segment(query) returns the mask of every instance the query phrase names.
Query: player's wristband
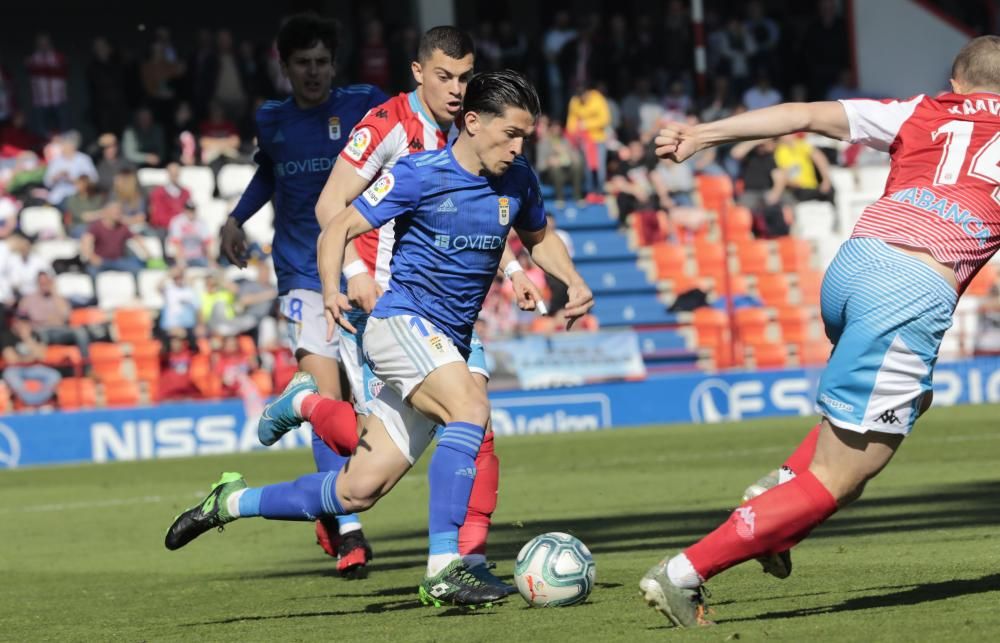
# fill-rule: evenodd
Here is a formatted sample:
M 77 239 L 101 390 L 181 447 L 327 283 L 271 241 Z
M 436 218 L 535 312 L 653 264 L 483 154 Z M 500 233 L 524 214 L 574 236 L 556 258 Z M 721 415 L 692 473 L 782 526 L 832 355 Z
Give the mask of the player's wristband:
M 360 274 L 367 273 L 368 271 L 367 265 L 360 259 L 345 265 L 342 272 L 345 279 L 349 279 Z
M 511 279 L 513 274 L 523 271 L 523 269 L 519 262 L 515 259 L 510 261 L 504 268 L 504 273 L 507 279 Z

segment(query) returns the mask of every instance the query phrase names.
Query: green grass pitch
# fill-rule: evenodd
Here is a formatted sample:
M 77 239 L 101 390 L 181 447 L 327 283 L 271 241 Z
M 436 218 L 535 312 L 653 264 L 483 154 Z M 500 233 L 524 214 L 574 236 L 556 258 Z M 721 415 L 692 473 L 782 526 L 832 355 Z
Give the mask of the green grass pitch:
M 639 599 L 636 581 L 656 559 L 688 544 L 725 518 L 746 485 L 781 462 L 810 424 L 807 418 L 707 426 L 678 426 L 499 439 L 502 468 L 500 504 L 494 518 L 491 552 L 501 576 L 510 577 L 516 552 L 530 537 L 549 530 L 571 531 L 592 548 L 597 566 L 597 585 L 587 604 L 563 609 L 529 609 L 518 596 L 492 609 L 474 612 L 420 607 L 415 592 L 424 565 L 427 493 L 423 465 L 362 519 L 376 552 L 369 578 L 350 582 L 334 575 L 334 564 L 314 543 L 311 524 L 245 520 L 206 534 L 177 553 L 164 550 L 163 535 L 173 516 L 202 497 L 221 470 L 241 470 L 253 486 L 288 479 L 310 470 L 312 456 L 304 450 L 120 464 L 0 472 L 0 640 L 399 641 L 555 641 L 724 640 L 853 641 L 1000 640 L 1000 407 L 983 406 L 932 410 L 860 502 L 836 516 L 796 550 L 794 576 L 782 582 L 763 575 L 756 563 L 745 564 L 709 582 L 717 627 L 677 631 Z

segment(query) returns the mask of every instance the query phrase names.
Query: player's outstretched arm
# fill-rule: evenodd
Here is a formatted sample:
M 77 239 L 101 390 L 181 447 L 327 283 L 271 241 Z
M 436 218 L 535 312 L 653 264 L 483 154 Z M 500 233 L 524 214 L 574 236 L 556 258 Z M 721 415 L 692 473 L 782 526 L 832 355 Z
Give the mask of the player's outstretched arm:
M 322 232 L 320 237 L 318 258 L 326 318 L 328 326 L 326 339 L 331 342 L 337 324 L 354 334 L 356 330 L 343 315 L 351 308 L 347 298 L 340 291 L 341 269 L 343 264 L 346 246 L 350 240 L 374 228 L 360 213 L 353 204 L 336 216 Z
M 847 115 L 842 104 L 835 101 L 806 103 L 787 103 L 748 112 L 717 121 L 691 125 L 684 123 L 668 123 L 655 138 L 656 155 L 681 162 L 700 150 L 726 143 L 756 139 L 770 138 L 801 131 L 815 132 L 835 139 L 846 140 L 850 137 L 850 129 Z
M 220 247 L 219 254 L 238 267 L 245 268 L 247 247 L 245 234 L 241 226 L 272 199 L 275 189 L 273 169 L 268 159 L 258 152 L 257 158 L 259 165 L 255 173 L 223 227 L 220 234 Z
M 517 228 L 517 233 L 530 253 L 533 261 L 547 273 L 558 279 L 567 285 L 568 303 L 564 306 L 568 320 L 567 329 L 571 328 L 576 319 L 589 312 L 594 303 L 591 291 L 577 271 L 561 238 L 555 234 L 546 234 L 546 230 L 543 228 L 537 231 L 528 231 Z

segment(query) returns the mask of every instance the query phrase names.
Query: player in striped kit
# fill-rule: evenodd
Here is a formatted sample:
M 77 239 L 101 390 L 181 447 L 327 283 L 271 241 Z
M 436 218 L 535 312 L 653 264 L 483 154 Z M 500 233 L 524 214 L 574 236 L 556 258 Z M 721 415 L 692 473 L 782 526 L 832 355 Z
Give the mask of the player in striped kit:
M 782 556 L 840 508 L 860 497 L 866 484 L 886 466 L 921 413 L 931 406 L 931 378 L 944 332 L 950 327 L 958 297 L 1000 246 L 1000 37 L 990 35 L 973 39 L 958 53 L 952 68 L 951 92 L 935 96 L 921 95 L 905 100 L 857 100 L 781 105 L 698 126 L 671 124 L 656 137 L 657 155 L 680 161 L 703 149 L 726 142 L 778 136 L 806 130 L 888 151 L 892 167 L 883 196 L 867 208 L 827 271 L 822 288 L 822 319 L 834 349 L 818 388 L 817 410 L 824 417 L 785 463 L 783 479 L 742 504 L 719 528 L 686 550 L 653 566 L 639 584 L 646 601 L 678 625 L 703 624 L 703 582 L 731 567 L 752 558 L 770 560 Z

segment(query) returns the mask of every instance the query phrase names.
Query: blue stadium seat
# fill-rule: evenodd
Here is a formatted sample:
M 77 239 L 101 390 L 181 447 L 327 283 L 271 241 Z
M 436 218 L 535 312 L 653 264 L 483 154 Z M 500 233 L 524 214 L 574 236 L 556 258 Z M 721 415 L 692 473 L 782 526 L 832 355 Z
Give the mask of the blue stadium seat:
M 621 260 L 635 260 L 636 254 L 629 248 L 627 238 L 615 230 L 578 230 L 570 233 L 575 251 L 574 259 L 578 262 Z
M 636 264 L 634 260 L 597 262 L 582 263 L 577 267 L 581 275 L 595 295 L 604 294 L 623 294 L 627 293 L 642 294 L 654 294 L 657 290 L 656 286 L 648 280 L 647 276 Z
M 547 205 L 547 210 L 554 214 L 557 227 L 569 231 L 588 229 L 601 230 L 611 230 L 616 228 L 618 222 L 611 217 L 607 206 L 591 204 L 580 206 L 568 206 L 560 209 Z
M 596 297 L 595 307 L 592 312 L 597 316 L 602 326 L 639 325 L 648 325 L 676 323 L 676 316 L 667 312 L 666 306 L 655 297 L 650 295 L 606 295 Z
M 682 333 L 672 329 L 659 329 L 657 330 L 641 330 L 637 332 L 641 351 L 644 357 L 649 356 L 653 357 L 679 353 L 686 353 L 690 352 L 686 339 Z

